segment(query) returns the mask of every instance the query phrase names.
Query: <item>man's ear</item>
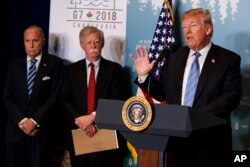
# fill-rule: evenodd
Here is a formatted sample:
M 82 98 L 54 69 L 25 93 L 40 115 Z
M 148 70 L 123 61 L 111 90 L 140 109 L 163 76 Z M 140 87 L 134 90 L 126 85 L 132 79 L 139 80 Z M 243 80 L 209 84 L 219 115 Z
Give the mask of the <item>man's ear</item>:
M 206 35 L 211 35 L 212 31 L 212 27 L 208 26 L 206 29 Z

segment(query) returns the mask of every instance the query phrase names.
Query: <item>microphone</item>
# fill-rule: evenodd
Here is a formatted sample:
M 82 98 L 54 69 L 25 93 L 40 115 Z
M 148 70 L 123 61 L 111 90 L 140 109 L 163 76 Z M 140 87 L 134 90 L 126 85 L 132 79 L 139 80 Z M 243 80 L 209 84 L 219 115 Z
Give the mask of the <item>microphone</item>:
M 154 65 L 150 73 L 151 74 L 154 72 L 156 67 L 159 62 L 164 61 L 164 65 L 165 64 L 169 57 L 169 56 L 173 54 L 174 47 L 172 46 L 168 46 L 170 47 L 165 47 L 160 53 L 156 60 Z
M 159 55 L 157 59 L 156 58 L 156 63 L 164 59 L 164 58 L 167 59 L 168 59 L 170 55 L 171 55 L 177 50 L 177 46 L 175 45 L 173 46 L 165 47 Z
M 164 59 L 164 58 L 168 58 L 170 56 L 172 49 L 171 45 L 170 47 L 167 47 L 163 49 L 156 60 L 156 63 Z
M 150 89 L 152 77 L 156 67 L 158 63 L 158 62 L 163 61 L 164 61 L 164 65 L 166 63 L 170 55 L 171 55 L 177 50 L 177 46 L 168 46 L 170 47 L 165 47 L 161 52 L 157 58 L 155 63 L 150 73 L 149 74 L 149 79 L 147 87 L 147 89 L 148 94 L 146 98 L 149 102 L 150 94 Z

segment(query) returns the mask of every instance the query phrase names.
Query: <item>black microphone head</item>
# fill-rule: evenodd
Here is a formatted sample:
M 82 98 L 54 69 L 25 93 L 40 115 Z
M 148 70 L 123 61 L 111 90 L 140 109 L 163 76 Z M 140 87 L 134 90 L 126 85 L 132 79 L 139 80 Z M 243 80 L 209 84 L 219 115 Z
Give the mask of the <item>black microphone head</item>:
M 172 46 L 166 46 L 161 52 L 158 57 L 157 60 L 157 61 L 161 61 L 163 58 L 167 58 L 172 54 L 171 50 L 172 52 Z
M 171 55 L 175 53 L 177 51 L 178 47 L 177 45 L 174 45 L 170 46 L 166 46 L 162 51 L 159 56 L 159 57 L 163 57 L 167 58 Z

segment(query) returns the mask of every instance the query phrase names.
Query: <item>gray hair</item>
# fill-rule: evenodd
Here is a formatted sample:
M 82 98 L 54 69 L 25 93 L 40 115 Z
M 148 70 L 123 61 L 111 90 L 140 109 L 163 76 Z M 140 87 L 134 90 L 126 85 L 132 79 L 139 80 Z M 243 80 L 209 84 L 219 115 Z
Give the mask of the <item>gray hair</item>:
M 91 26 L 87 26 L 82 29 L 81 30 L 79 34 L 79 38 L 80 44 L 83 42 L 82 39 L 83 37 L 88 35 L 92 33 L 96 33 L 97 31 L 98 35 L 99 33 L 100 39 L 102 42 L 104 46 L 104 35 L 103 31 L 95 27 Z
M 38 30 L 42 38 L 45 38 L 44 35 L 43 29 L 40 27 L 36 25 L 32 25 L 28 27 L 24 30 L 24 35 L 26 31 L 30 29 L 34 29 Z

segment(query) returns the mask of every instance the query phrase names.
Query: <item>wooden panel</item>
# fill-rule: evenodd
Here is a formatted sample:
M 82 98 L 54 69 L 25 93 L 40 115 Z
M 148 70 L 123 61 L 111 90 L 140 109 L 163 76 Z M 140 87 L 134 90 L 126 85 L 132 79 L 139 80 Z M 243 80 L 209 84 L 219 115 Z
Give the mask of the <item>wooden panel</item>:
M 139 153 L 140 159 L 139 157 L 140 163 L 140 167 L 158 167 L 159 154 L 158 151 L 153 150 L 149 150 L 139 149 Z M 167 151 L 169 152 L 165 153 L 164 163 L 164 167 L 176 167 L 176 152 L 174 151 Z
M 152 150 L 146 150 L 140 149 L 139 152 L 140 160 L 139 164 L 140 162 L 140 167 L 158 167 L 158 151 Z

